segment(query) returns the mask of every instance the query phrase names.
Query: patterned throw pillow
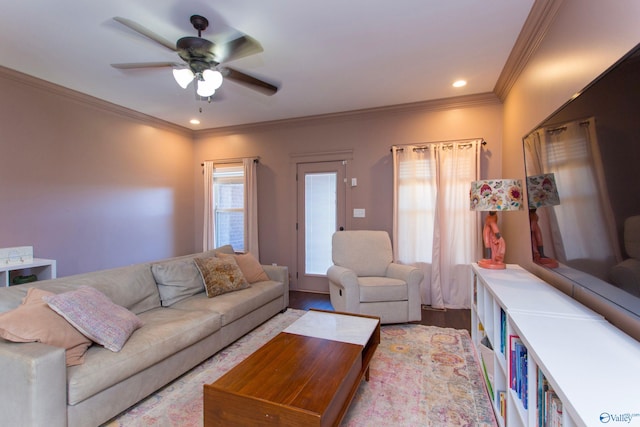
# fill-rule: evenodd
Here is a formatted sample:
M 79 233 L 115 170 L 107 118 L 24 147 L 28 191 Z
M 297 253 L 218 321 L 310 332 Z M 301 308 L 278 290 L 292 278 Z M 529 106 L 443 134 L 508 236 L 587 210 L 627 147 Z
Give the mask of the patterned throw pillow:
M 92 342 L 81 333 L 62 317 L 51 309 L 42 298 L 56 294 L 35 288 L 29 288 L 22 304 L 13 310 L 0 314 L 0 337 L 13 342 L 40 342 L 57 347 L 65 348 L 66 366 L 72 366 L 82 364 L 84 360 L 84 355 Z
M 206 293 L 209 298 L 229 292 L 238 290 L 248 288 L 249 284 L 244 277 L 239 267 L 233 258 L 226 259 L 215 257 L 210 258 L 195 258 L 194 260 L 202 276 L 205 287 Z
M 232 255 L 222 254 L 217 254 L 217 256 L 223 259 L 233 258 L 240 268 L 245 278 L 250 284 L 262 281 L 268 281 L 270 279 L 257 259 L 250 253 L 243 254 L 236 254 Z
M 95 342 L 114 352 L 120 351 L 133 332 L 142 326 L 142 321 L 133 313 L 125 308 L 114 303 L 105 295 L 96 289 L 88 286 L 81 286 L 76 290 L 55 295 L 43 297 L 50 307 L 63 317 L 84 335 Z

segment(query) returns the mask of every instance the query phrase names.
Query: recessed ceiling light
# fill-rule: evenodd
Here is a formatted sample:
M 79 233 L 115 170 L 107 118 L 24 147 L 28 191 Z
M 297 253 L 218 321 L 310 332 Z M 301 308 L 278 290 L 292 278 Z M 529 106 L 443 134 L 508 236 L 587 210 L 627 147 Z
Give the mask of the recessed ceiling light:
M 452 84 L 454 88 L 455 87 L 462 87 L 466 85 L 468 83 L 464 80 L 457 80 Z
M 196 119 L 191 119 L 190 122 L 191 124 L 196 125 L 200 124 L 200 120 Z

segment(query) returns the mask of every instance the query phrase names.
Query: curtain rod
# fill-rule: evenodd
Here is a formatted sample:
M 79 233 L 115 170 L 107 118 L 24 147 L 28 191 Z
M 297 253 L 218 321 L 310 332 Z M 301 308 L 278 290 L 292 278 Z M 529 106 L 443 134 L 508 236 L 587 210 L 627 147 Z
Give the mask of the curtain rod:
M 211 161 L 215 163 L 213 164 L 223 164 L 238 163 L 242 163 L 245 158 L 228 158 L 226 159 L 222 159 L 204 160 L 207 161 Z M 253 159 L 254 163 L 259 163 L 260 156 L 256 156 L 254 157 L 248 157 L 246 158 Z M 204 163 L 201 163 L 201 166 L 204 166 Z
M 546 129 L 547 134 L 548 133 L 559 133 L 563 132 L 567 130 L 567 126 L 560 126 L 558 127 Z M 586 121 L 575 121 L 581 126 L 587 126 L 591 125 L 589 120 L 584 120 Z
M 463 144 L 472 141 L 477 140 L 481 140 L 481 145 L 484 146 L 488 143 L 482 138 L 470 138 L 472 139 L 458 140 L 436 141 L 430 142 L 426 142 L 409 144 L 393 145 L 390 149 L 390 151 L 393 151 L 393 147 L 397 147 L 396 151 L 403 151 L 405 146 L 425 146 L 435 144 L 450 144 L 459 143 Z

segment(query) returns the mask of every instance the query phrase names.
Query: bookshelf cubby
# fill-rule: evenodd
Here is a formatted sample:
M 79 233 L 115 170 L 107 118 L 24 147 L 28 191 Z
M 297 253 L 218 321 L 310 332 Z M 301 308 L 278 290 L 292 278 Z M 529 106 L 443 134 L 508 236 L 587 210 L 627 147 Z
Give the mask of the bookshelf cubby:
M 505 270 L 487 270 L 472 264 L 473 279 L 471 321 L 472 338 L 482 365 L 498 423 L 502 427 L 528 427 L 549 425 L 576 426 L 615 425 L 640 425 L 640 400 L 637 393 L 637 386 L 640 382 L 640 343 L 622 332 L 599 315 L 517 265 L 508 265 Z M 553 415 L 553 424 L 545 421 L 545 413 Z

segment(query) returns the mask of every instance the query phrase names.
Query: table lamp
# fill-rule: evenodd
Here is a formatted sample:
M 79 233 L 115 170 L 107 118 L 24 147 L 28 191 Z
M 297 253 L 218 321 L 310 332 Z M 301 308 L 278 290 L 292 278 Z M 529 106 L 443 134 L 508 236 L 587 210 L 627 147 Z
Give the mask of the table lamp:
M 470 200 L 470 209 L 476 211 L 488 211 L 483 228 L 484 258 L 477 262 L 480 267 L 490 269 L 505 269 L 504 258 L 506 250 L 506 244 L 497 225 L 497 211 L 523 210 L 522 195 L 522 180 L 509 179 L 478 180 L 471 183 Z
M 527 185 L 529 214 L 531 231 L 532 250 L 535 263 L 551 268 L 558 268 L 558 262 L 554 259 L 545 256 L 542 235 L 538 222 L 537 208 L 553 206 L 560 204 L 559 194 L 553 173 L 531 176 L 526 177 Z

